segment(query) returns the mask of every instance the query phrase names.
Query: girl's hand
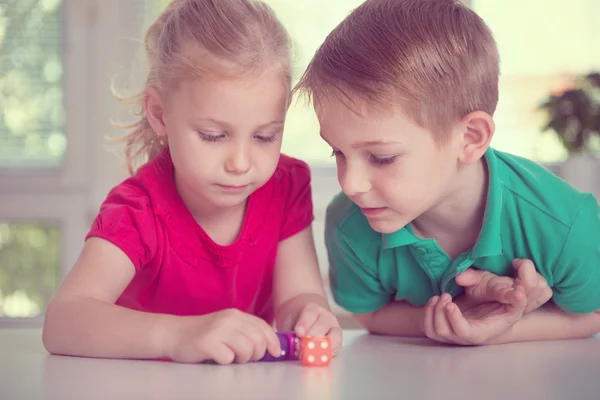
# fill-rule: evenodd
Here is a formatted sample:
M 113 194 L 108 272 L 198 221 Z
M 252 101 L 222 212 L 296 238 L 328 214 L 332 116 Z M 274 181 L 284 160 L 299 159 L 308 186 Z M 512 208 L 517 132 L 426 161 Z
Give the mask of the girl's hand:
M 235 309 L 228 309 L 207 315 L 195 317 L 178 317 L 180 323 L 175 327 L 174 334 L 166 352 L 169 358 L 175 362 L 190 363 L 196 363 L 206 361 L 214 361 L 219 364 L 244 363 L 251 361 L 258 361 L 268 352 L 275 357 L 279 357 L 281 352 L 280 342 L 272 328 L 262 319 Z
M 333 356 L 338 354 L 342 346 L 342 330 L 336 317 L 328 310 L 314 303 L 310 303 L 303 307 L 298 318 L 294 328 L 294 332 L 298 337 L 311 336 L 329 336 L 331 340 Z

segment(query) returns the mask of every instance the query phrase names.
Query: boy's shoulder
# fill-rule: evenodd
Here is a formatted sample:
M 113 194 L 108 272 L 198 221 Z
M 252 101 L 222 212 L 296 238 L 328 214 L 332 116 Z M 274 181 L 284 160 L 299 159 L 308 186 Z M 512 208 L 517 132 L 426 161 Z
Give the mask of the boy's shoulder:
M 502 200 L 503 208 L 512 207 L 523 217 L 527 213 L 529 218 L 539 221 L 551 221 L 551 223 L 569 227 L 577 217 L 581 208 L 589 204 L 593 206 L 595 202 L 589 202 L 593 195 L 578 190 L 544 166 L 534 161 L 519 156 L 492 149 L 496 164 L 496 169 L 502 188 Z

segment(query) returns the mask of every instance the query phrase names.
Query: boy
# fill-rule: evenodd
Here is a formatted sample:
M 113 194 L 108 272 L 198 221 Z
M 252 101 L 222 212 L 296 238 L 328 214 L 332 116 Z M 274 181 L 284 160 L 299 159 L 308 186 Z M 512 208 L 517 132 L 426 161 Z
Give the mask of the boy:
M 331 145 L 337 164 L 339 181 L 343 192 L 332 200 L 326 214 L 326 242 L 330 264 L 330 280 L 335 301 L 353 314 L 369 331 L 382 334 L 427 336 L 435 340 L 466 345 L 586 337 L 600 332 L 600 221 L 598 201 L 591 195 L 579 192 L 534 162 L 490 148 L 494 130 L 493 116 L 498 98 L 498 54 L 494 40 L 483 20 L 457 0 L 368 0 L 351 13 L 324 41 L 295 90 L 311 95 L 320 125 L 322 138 Z M 485 290 L 504 294 L 489 297 L 481 304 L 473 303 L 475 283 Z M 546 283 L 551 287 L 552 302 L 532 312 L 545 301 Z M 527 287 L 537 287 L 535 295 Z

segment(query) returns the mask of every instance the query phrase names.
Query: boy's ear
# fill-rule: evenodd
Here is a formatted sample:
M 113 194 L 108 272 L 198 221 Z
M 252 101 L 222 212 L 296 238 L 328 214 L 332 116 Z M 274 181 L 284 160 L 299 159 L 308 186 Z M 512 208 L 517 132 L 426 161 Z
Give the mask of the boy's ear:
M 145 113 L 147 119 L 152 128 L 159 138 L 165 137 L 167 133 L 164 118 L 164 104 L 161 96 L 155 88 L 148 88 L 145 92 L 143 102 Z
M 464 164 L 470 164 L 476 162 L 484 155 L 488 148 L 493 137 L 495 129 L 495 124 L 492 117 L 486 113 L 481 111 L 477 111 L 466 115 L 462 120 L 459 125 L 462 132 L 462 147 L 459 156 L 459 160 Z

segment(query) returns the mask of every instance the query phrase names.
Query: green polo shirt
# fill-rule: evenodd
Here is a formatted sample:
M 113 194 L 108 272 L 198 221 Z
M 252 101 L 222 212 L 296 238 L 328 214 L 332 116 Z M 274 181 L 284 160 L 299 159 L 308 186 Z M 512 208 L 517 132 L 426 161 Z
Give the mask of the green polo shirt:
M 382 234 L 373 230 L 359 208 L 343 193 L 338 194 L 328 206 L 326 214 L 325 241 L 328 253 L 330 284 L 335 301 L 346 310 L 357 314 L 375 311 L 393 300 L 406 301 L 415 306 L 424 306 L 431 297 L 447 292 L 455 297 L 464 290 L 454 282 L 455 277 L 469 267 L 474 267 L 504 276 L 513 276 L 512 260 L 516 258 L 531 259 L 553 290 L 553 301 L 563 310 L 574 313 L 588 313 L 600 309 L 600 208 L 597 201 L 591 194 L 579 192 L 537 163 L 490 148 L 485 155 L 489 173 L 489 183 L 486 210 L 481 231 L 474 247 L 453 260 L 438 246 L 435 240 L 417 238 L 409 225 L 392 234 Z

